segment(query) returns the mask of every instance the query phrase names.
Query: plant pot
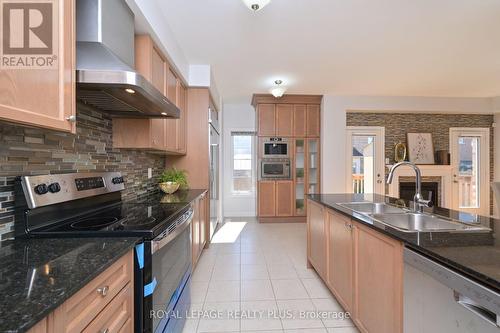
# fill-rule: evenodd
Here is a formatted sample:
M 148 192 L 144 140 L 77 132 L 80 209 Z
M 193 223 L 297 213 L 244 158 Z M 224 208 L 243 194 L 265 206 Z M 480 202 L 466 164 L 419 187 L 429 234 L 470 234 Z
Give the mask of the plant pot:
M 180 184 L 176 182 L 163 182 L 158 184 L 160 188 L 164 193 L 171 194 L 175 192 L 179 189 Z

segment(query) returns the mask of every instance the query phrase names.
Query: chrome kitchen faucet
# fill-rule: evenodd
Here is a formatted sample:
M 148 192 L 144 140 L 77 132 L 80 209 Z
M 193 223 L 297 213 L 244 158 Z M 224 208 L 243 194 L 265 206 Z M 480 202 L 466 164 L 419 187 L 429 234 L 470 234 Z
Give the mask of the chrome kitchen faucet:
M 387 184 L 391 184 L 393 180 L 395 170 L 399 167 L 405 165 L 409 166 L 413 168 L 416 174 L 416 180 L 415 182 L 416 186 L 416 190 L 413 201 L 414 205 L 413 210 L 417 213 L 423 213 L 423 207 L 432 207 L 433 205 L 432 201 L 428 200 L 424 200 L 421 193 L 421 172 L 417 165 L 411 162 L 404 161 L 394 164 L 390 169 L 387 180 Z

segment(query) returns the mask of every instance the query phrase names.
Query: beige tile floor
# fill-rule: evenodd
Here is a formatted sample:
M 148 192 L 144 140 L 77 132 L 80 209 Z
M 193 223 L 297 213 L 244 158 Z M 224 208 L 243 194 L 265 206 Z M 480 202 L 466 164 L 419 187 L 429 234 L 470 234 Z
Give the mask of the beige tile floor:
M 292 223 L 258 224 L 254 218 L 240 218 L 227 220 L 214 237 L 214 242 L 209 249 L 204 251 L 192 277 L 191 286 L 190 317 L 185 324 L 183 333 L 213 332 L 305 333 L 343 333 L 358 332 L 349 319 L 340 319 L 334 315 L 343 310 L 313 270 L 306 268 L 306 224 Z M 309 314 L 307 319 L 299 314 Z M 316 314 L 320 314 L 326 318 L 318 318 Z

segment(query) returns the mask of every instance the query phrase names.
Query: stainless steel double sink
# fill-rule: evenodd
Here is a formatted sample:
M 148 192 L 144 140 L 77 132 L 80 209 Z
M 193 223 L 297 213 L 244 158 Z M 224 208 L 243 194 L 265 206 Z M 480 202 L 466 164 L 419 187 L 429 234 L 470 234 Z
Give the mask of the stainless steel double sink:
M 341 203 L 340 205 L 353 211 L 367 216 L 379 222 L 404 232 L 486 232 L 492 230 L 488 228 L 480 225 L 472 225 L 459 222 L 460 221 L 451 220 L 423 213 L 416 213 L 406 209 L 384 203 L 358 202 L 353 202 L 349 203 Z

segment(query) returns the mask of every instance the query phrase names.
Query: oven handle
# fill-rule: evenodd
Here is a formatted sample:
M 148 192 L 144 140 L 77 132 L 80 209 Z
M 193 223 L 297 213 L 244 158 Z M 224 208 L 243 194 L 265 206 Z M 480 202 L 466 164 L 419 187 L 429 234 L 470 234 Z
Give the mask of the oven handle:
M 161 235 L 151 241 L 151 250 L 152 254 L 153 254 L 165 246 L 173 240 L 187 228 L 189 227 L 192 220 L 193 220 L 194 212 L 191 207 L 187 212 L 189 213 L 187 217 L 174 229 L 174 231 L 167 235 Z

